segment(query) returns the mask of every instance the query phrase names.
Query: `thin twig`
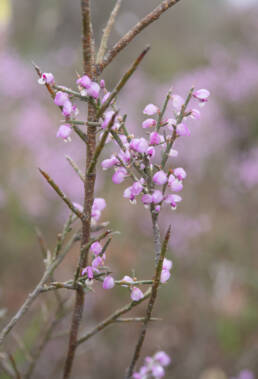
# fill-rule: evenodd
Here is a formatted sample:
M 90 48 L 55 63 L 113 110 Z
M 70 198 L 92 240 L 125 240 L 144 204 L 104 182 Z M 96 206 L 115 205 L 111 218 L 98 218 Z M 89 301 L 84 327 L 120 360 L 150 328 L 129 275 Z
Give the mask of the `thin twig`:
M 159 131 L 159 130 L 162 125 L 161 126 L 163 115 L 164 117 L 165 112 L 167 108 L 168 103 L 171 97 L 171 90 L 170 90 L 167 95 L 162 109 L 160 113 L 159 113 L 157 125 L 156 130 Z
M 104 57 L 107 47 L 108 40 L 113 26 L 115 21 L 120 7 L 122 2 L 122 0 L 117 0 L 115 5 L 111 13 L 105 28 L 103 29 L 103 33 L 98 52 L 96 59 L 96 64 L 97 64 L 101 63 Z
M 70 164 L 74 170 L 78 175 L 82 181 L 83 183 L 85 179 L 83 174 L 80 169 L 70 156 L 66 155 L 65 156 L 65 157 Z
M 145 319 L 142 328 L 139 338 L 137 342 L 133 356 L 125 377 L 127 379 L 131 378 L 136 363 L 140 355 L 140 353 L 145 337 L 147 331 L 148 323 L 151 317 L 152 312 L 157 295 L 158 288 L 160 283 L 160 279 L 162 268 L 163 262 L 167 249 L 170 236 L 171 229 L 170 225 L 167 231 L 163 242 L 161 251 L 158 264 L 156 268 L 154 280 L 151 290 L 151 295 L 147 307 Z
M 104 68 L 115 58 L 117 54 L 129 44 L 141 31 L 153 22 L 157 20 L 161 15 L 171 7 L 181 0 L 165 0 L 151 12 L 143 18 L 127 33 L 115 44 L 104 58 L 102 62 L 97 67 L 97 74 L 100 75 Z
M 54 181 L 49 176 L 46 172 L 39 168 L 39 170 L 40 172 L 50 185 L 55 191 L 59 196 L 67 205 L 72 211 L 75 214 L 81 219 L 85 218 L 84 217 L 84 216 L 73 204 L 69 198 L 65 195 Z

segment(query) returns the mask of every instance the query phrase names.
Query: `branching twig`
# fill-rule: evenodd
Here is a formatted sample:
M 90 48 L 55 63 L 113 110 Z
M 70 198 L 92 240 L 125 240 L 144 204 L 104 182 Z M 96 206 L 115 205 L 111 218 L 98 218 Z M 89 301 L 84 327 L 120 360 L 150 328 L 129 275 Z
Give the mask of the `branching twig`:
M 150 24 L 155 21 L 166 11 L 175 4 L 181 0 L 164 0 L 160 5 L 142 19 L 127 33 L 116 43 L 108 53 L 101 63 L 97 67 L 97 74 L 100 75 L 104 68 L 115 58 L 117 54 L 129 44 L 140 32 Z

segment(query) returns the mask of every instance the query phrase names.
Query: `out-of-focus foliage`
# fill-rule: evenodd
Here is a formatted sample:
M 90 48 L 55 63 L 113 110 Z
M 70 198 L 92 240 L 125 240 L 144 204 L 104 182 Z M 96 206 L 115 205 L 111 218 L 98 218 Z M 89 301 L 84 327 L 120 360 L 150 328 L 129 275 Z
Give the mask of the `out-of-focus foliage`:
M 122 112 L 128 112 L 129 127 L 133 130 L 139 129 L 143 118 L 140 110 L 150 101 L 160 106 L 167 91 L 172 85 L 175 92 L 184 95 L 191 84 L 211 90 L 211 100 L 202 113 L 201 123 L 191 125 L 192 135 L 178 144 L 179 155 L 174 164 L 185 168 L 188 174 L 183 195 L 184 201 L 175 213 L 164 214 L 164 225 L 171 221 L 173 228 L 170 257 L 174 261 L 173 278 L 160 292 L 160 300 L 156 307 L 163 316 L 163 323 L 151 325 L 152 333 L 147 337 L 144 353 L 152 355 L 159 348 L 169 352 L 173 360 L 168 377 L 185 379 L 194 378 L 218 379 L 236 376 L 241 369 L 248 368 L 258 374 L 257 352 L 258 348 L 258 282 L 257 278 L 258 174 L 258 76 L 257 3 L 239 7 L 234 1 L 182 1 L 139 37 L 104 74 L 108 87 L 112 88 L 125 68 L 147 42 L 151 42 L 152 49 L 141 68 L 125 89 L 119 105 Z M 79 1 L 0 1 L 0 101 L 1 123 L 0 154 L 0 233 L 1 245 L 0 268 L 0 308 L 8 308 L 7 318 L 13 313 L 39 278 L 42 270 L 41 259 L 34 232 L 34 226 L 39 225 L 51 247 L 68 212 L 40 177 L 36 167 L 41 167 L 49 172 L 74 201 L 81 202 L 82 192 L 81 184 L 65 159 L 65 153 L 82 165 L 84 152 L 79 150 L 75 135 L 70 145 L 56 139 L 55 135 L 61 118 L 44 89 L 39 87 L 31 63 L 33 59 L 44 71 L 53 71 L 58 83 L 73 87 L 77 72 L 81 73 Z M 131 206 L 122 196 L 122 189 L 114 186 L 107 171 L 97 182 L 97 194 L 106 197 L 108 205 L 104 215 L 122 234 L 113 240 L 109 253 L 117 275 L 131 274 L 126 271 L 129 265 L 148 277 L 151 272 L 152 253 L 151 228 L 147 213 L 141 205 Z M 109 329 L 82 347 L 76 362 L 77 371 L 74 377 L 111 378 L 120 377 L 131 356 L 137 330 L 134 326 L 119 325 Z M 114 289 L 103 297 L 103 290 L 96 288 L 96 295 L 87 297 L 85 312 L 86 325 L 93 325 L 123 302 L 127 301 L 120 289 Z M 112 38 L 114 42 L 158 2 L 133 0 L 123 5 Z M 50 367 L 60 367 L 66 339 L 60 338 L 49 343 L 36 372 L 38 378 L 54 377 Z M 42 318 L 35 306 L 32 315 L 23 320 L 18 331 L 30 348 L 42 328 Z M 98 41 L 113 1 L 94 1 L 95 30 Z M 59 279 L 69 279 L 78 254 L 75 250 L 67 260 L 65 269 L 59 272 Z M 53 297 L 43 295 L 42 302 L 50 307 Z M 119 341 L 121 349 L 113 351 L 113 340 Z M 15 357 L 21 362 L 25 358 L 18 350 Z M 66 330 L 69 320 L 65 320 L 59 331 Z

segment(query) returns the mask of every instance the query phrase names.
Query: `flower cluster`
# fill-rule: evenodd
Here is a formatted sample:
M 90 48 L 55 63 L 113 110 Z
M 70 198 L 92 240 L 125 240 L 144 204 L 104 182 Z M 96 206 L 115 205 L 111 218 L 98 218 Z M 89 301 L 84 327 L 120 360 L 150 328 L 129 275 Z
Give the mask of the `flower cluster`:
M 165 373 L 165 371 L 164 367 L 168 366 L 170 364 L 171 360 L 169 356 L 163 351 L 159 351 L 152 357 L 146 357 L 145 360 L 145 364 L 140 368 L 139 372 L 135 372 L 132 377 L 135 379 L 146 379 L 153 378 L 158 379 L 164 377 Z
M 75 94 L 64 87 L 59 87 L 55 86 L 54 77 L 52 73 L 43 73 L 38 81 L 39 84 L 43 85 L 47 84 L 51 87 L 55 94 L 54 103 L 62 109 L 62 112 L 65 118 L 66 122 L 60 126 L 57 132 L 56 136 L 62 138 L 66 142 L 71 140 L 70 135 L 72 131 L 71 125 L 68 121 L 74 120 L 79 113 L 77 106 L 72 104 L 71 97 Z M 95 82 L 90 79 L 87 75 L 84 75 L 76 81 L 79 91 L 78 95 L 80 95 L 86 98 L 90 98 L 98 106 L 104 103 L 108 98 L 110 94 L 105 87 L 105 81 L 101 79 L 100 83 Z M 59 88 L 57 92 L 55 88 Z M 105 123 L 105 119 L 103 119 L 103 123 Z M 107 124 L 109 119 L 106 119 Z
M 177 138 L 190 135 L 190 130 L 186 123 L 189 118 L 200 119 L 200 111 L 194 108 L 187 110 L 190 100 L 196 100 L 201 107 L 206 103 L 209 96 L 209 90 L 201 89 L 196 91 L 191 90 L 185 101 L 181 96 L 168 94 L 167 100 L 161 112 L 158 106 L 149 103 L 143 110 L 143 114 L 148 117 L 142 123 L 142 128 L 147 132 L 147 137 L 136 137 L 125 132 L 126 129 L 124 125 L 119 127 L 119 116 L 113 128 L 116 134 L 116 141 L 120 149 L 117 153 L 102 161 L 102 169 L 106 170 L 113 167 L 114 169 L 112 180 L 115 184 L 119 184 L 129 177 L 133 179 L 133 183 L 124 190 L 124 197 L 135 203 L 137 196 L 141 196 L 141 201 L 147 208 L 152 207 L 150 208 L 159 214 L 162 205 L 167 204 L 174 210 L 178 203 L 182 201 L 182 197 L 178 194 L 183 188 L 183 182 L 187 175 L 184 169 L 180 167 L 165 169 L 169 157 L 176 157 L 178 153 L 173 147 Z M 107 111 L 104 115 L 104 120 L 100 127 L 105 128 L 115 111 Z M 164 115 L 166 110 L 172 113 L 173 118 L 166 118 Z M 167 109 L 171 98 L 172 104 L 171 110 Z M 168 189 L 172 193 L 167 193 Z
M 103 269 L 104 264 L 106 259 L 106 255 L 105 250 L 102 246 L 99 241 L 97 241 L 92 243 L 90 247 L 90 251 L 92 254 L 92 258 L 91 265 L 90 265 L 86 267 L 82 270 L 82 276 L 86 275 L 87 277 L 87 284 L 91 284 L 93 279 L 94 279 L 94 274 L 100 274 Z M 106 276 L 103 282 L 103 288 L 106 289 L 110 289 L 114 287 L 115 283 L 115 282 L 112 276 L 108 275 L 109 276 Z

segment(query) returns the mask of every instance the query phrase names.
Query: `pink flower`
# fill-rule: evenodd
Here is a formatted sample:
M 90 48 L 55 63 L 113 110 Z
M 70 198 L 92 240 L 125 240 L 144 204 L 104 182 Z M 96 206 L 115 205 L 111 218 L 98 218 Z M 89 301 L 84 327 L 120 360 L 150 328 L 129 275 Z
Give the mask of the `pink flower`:
M 161 274 L 160 281 L 162 284 L 168 281 L 171 275 L 169 270 L 165 269 L 162 269 Z
M 153 146 L 150 146 L 147 150 L 147 154 L 150 158 L 154 158 L 155 156 L 155 152 L 156 154 L 155 149 Z
M 103 282 L 103 289 L 107 289 L 105 290 L 111 289 L 115 286 L 115 282 L 113 277 L 109 275 L 110 276 L 106 276 Z
M 58 91 L 56 94 L 54 101 L 55 104 L 59 106 L 64 106 L 65 103 L 68 99 L 68 95 L 65 93 L 61 91 Z
M 177 125 L 176 130 L 178 135 L 181 136 L 190 136 L 191 134 L 190 130 L 189 129 L 184 123 L 181 123 Z
M 69 141 L 70 137 L 69 139 L 72 130 L 70 125 L 64 124 L 62 126 L 61 124 L 57 132 L 56 137 L 61 138 L 62 138 L 66 141 Z
M 143 186 L 141 182 L 137 181 L 139 182 L 134 182 L 132 186 L 131 187 L 131 191 L 134 196 L 138 196 L 142 191 L 143 190 Z
M 73 107 L 72 104 L 69 99 L 67 99 L 64 104 L 62 110 L 62 114 L 63 112 L 64 116 L 70 116 L 73 111 Z
M 163 262 L 162 269 L 171 270 L 173 265 L 173 262 L 170 260 L 166 258 L 164 258 Z
M 82 270 L 82 276 L 87 275 L 87 276 L 89 279 L 93 279 L 94 276 L 93 269 L 91 266 L 88 266 Z
M 151 203 L 152 203 L 152 195 L 148 194 L 144 194 L 141 199 L 141 200 L 143 203 L 143 204 L 147 205 Z
M 89 89 L 91 86 L 92 81 L 91 80 L 87 75 L 86 75 L 82 76 L 82 77 L 78 79 L 76 83 L 82 87 L 86 88 L 84 89 Z
M 176 209 L 177 205 L 177 203 L 182 201 L 182 197 L 176 194 L 170 194 L 166 196 L 165 201 L 167 203 L 173 208 L 171 209 Z
M 155 206 L 155 212 L 158 213 L 160 212 L 161 208 L 161 207 L 162 206 L 159 205 Z
M 159 112 L 159 108 L 155 105 L 153 104 L 149 104 L 144 108 L 143 113 L 144 114 L 150 116 L 151 116 Z
M 131 293 L 131 299 L 134 301 L 138 301 L 144 297 L 143 292 L 137 287 L 133 287 Z
M 193 96 L 201 102 L 206 102 L 209 100 L 207 100 L 210 95 L 210 92 L 206 89 L 198 89 L 200 90 L 196 90 L 193 94 Z
M 178 155 L 178 151 L 174 149 L 171 149 L 169 153 L 169 156 L 172 157 L 177 157 Z
M 94 82 L 92 82 L 90 86 L 87 90 L 88 95 L 94 98 L 95 99 L 97 99 L 99 97 L 100 91 L 100 87 L 98 83 Z
M 93 243 L 92 244 L 90 248 L 92 252 L 96 255 L 100 254 L 102 250 L 102 245 L 97 241 Z
M 152 132 L 150 135 L 150 145 L 157 145 L 161 143 L 162 141 L 163 143 L 163 138 L 160 134 L 156 132 Z
M 167 175 L 163 170 L 159 170 L 161 171 L 156 172 L 153 177 L 152 179 L 155 184 L 160 185 L 164 185 L 167 181 Z
M 96 209 L 100 210 L 101 212 L 106 206 L 106 201 L 102 198 L 95 198 L 93 204 L 93 208 Z
M 168 366 L 171 362 L 171 358 L 163 351 L 161 351 L 157 352 L 154 356 L 154 359 L 160 363 L 160 365 L 164 366 Z
M 106 203 L 104 199 L 102 198 L 95 198 L 93 203 L 92 210 L 92 215 L 93 221 L 98 221 L 101 215 L 102 210 L 106 207 Z
M 155 379 L 158 379 L 164 377 L 165 373 L 165 372 L 164 368 L 160 365 L 158 364 L 154 364 L 152 367 L 152 375 L 153 375 Z
M 180 180 L 181 180 L 185 179 L 187 175 L 184 169 L 182 168 L 176 168 L 175 170 L 174 168 L 174 173 L 175 177 L 176 177 Z
M 176 192 L 180 192 L 183 188 L 183 183 L 177 179 L 176 179 L 174 180 L 173 180 L 169 186 L 172 191 Z
M 106 169 L 110 168 L 119 163 L 119 160 L 113 155 L 112 154 L 111 158 L 103 160 L 101 164 L 103 170 L 108 170 Z
M 120 151 L 119 155 L 118 153 L 119 158 L 123 161 L 123 163 L 127 164 L 129 163 L 131 159 L 131 155 L 129 150 L 125 150 L 127 151 Z
M 134 282 L 134 280 L 129 276 L 125 275 L 122 279 L 122 281 L 124 281 L 128 283 L 133 284 Z M 122 285 L 126 287 L 128 286 L 126 285 Z
M 127 172 L 125 168 L 118 168 L 113 175 L 112 178 L 113 183 L 118 184 L 122 183 L 124 180 L 127 174 Z
M 93 259 L 92 264 L 93 269 L 97 269 L 99 266 L 103 265 L 104 261 L 104 259 L 102 257 L 98 256 L 97 257 Z
M 200 115 L 201 115 L 199 110 L 197 109 L 193 109 L 192 108 L 190 117 L 193 119 L 200 120 Z
M 156 120 L 155 120 L 151 118 L 144 120 L 142 124 L 142 127 L 145 128 L 155 127 L 157 124 Z
M 168 130 L 173 131 L 174 129 L 174 127 L 176 124 L 177 123 L 175 119 L 170 118 L 166 120 Z
M 179 95 L 176 95 L 176 94 L 172 96 L 172 103 L 174 107 L 177 111 L 180 111 L 185 102 L 183 98 Z
M 149 146 L 148 147 L 148 142 L 144 139 L 146 138 L 135 138 L 131 140 L 130 145 L 130 149 L 131 149 L 137 152 L 142 154 L 146 152 Z
M 155 205 L 156 204 L 160 203 L 163 199 L 163 195 L 161 191 L 157 190 L 155 190 L 152 195 L 152 201 Z
M 106 80 L 102 79 L 100 81 L 100 88 L 103 89 L 105 88 L 105 81 Z
M 53 84 L 54 82 L 54 77 L 52 73 L 42 73 L 41 77 L 38 81 L 38 83 L 42 85 L 47 84 Z

